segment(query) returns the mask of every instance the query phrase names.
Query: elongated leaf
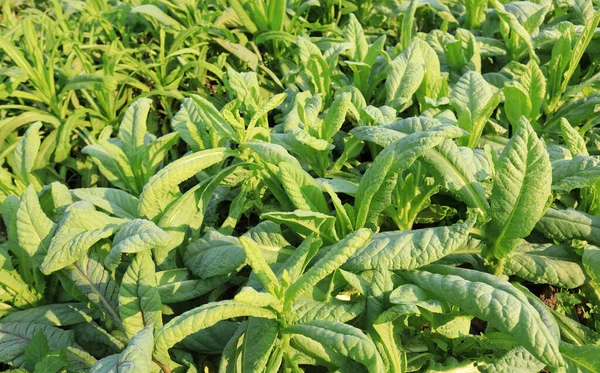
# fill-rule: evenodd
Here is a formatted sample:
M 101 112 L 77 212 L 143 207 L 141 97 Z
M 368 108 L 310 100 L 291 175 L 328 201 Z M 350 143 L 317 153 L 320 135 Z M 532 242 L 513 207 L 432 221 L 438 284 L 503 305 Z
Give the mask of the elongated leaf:
M 29 309 L 16 312 L 2 318 L 2 323 L 15 322 L 31 322 L 39 324 L 43 324 L 53 326 L 69 326 L 77 324 L 89 322 L 98 314 L 82 303 L 59 303 L 57 304 L 52 304 Z
M 16 365 L 20 365 L 18 361 L 22 362 L 22 356 L 26 347 L 38 332 L 42 332 L 46 338 L 48 345 L 51 349 L 58 349 L 73 345 L 74 343 L 73 333 L 70 331 L 66 331 L 52 326 L 27 322 L 2 322 L 0 325 L 0 362 L 7 363 L 11 362 Z
M 124 329 L 130 337 L 134 335 L 147 326 L 152 326 L 157 330 L 162 326 L 161 301 L 159 291 L 157 287 L 154 264 L 149 253 L 138 253 L 134 259 L 123 277 L 119 293 L 119 310 Z
M 118 189 L 93 187 L 95 188 L 89 188 L 71 189 L 70 191 L 73 196 L 80 200 L 91 202 L 94 206 L 118 217 L 126 219 L 133 219 L 137 217 L 139 200 L 134 196 L 124 191 Z
M 572 190 L 591 186 L 596 184 L 600 179 L 600 161 L 593 157 L 577 155 L 572 159 L 559 160 L 552 163 L 552 189 L 558 192 L 569 192 Z
M 40 264 L 50 245 L 50 241 L 55 230 L 56 226 L 46 215 L 42 210 L 37 194 L 33 185 L 30 185 L 23 194 L 16 217 L 16 222 L 17 236 L 19 244 L 27 253 L 37 266 Z
M 136 219 L 129 222 L 118 231 L 113 240 L 113 246 L 105 259 L 104 263 L 109 270 L 114 271 L 121 261 L 121 254 L 128 253 L 133 253 L 146 252 L 168 243 L 169 238 L 168 234 L 158 227 L 151 221 L 140 219 Z
M 498 285 L 494 287 L 487 283 L 463 278 L 461 274 L 475 271 L 459 269 L 451 269 L 441 267 L 441 274 L 423 271 L 408 272 L 402 275 L 419 286 L 435 295 L 439 298 L 460 307 L 470 314 L 487 321 L 491 325 L 500 330 L 509 333 L 515 338 L 533 355 L 552 369 L 560 370 L 565 364 L 558 348 L 558 341 L 553 338 L 551 333 L 541 319 L 539 314 L 527 301 L 514 295 L 516 291 L 509 283 L 490 275 L 477 272 L 477 276 L 486 278 L 487 282 Z M 427 267 L 437 271 L 438 266 Z M 506 313 L 511 317 L 505 317 Z
M 121 323 L 118 311 L 118 294 L 119 288 L 115 281 L 111 278 L 110 274 L 102 265 L 99 258 L 93 252 L 88 257 L 84 257 L 73 264 L 65 268 L 66 277 L 74 284 L 77 290 L 87 298 L 101 310 L 119 327 Z
M 151 220 L 158 216 L 166 207 L 171 201 L 167 196 L 175 191 L 178 185 L 182 182 L 190 178 L 199 172 L 223 160 L 232 155 L 232 153 L 224 148 L 217 148 L 194 153 L 181 158 L 171 163 L 149 179 L 140 197 L 139 214 Z
M 110 236 L 124 224 L 125 220 L 110 217 L 103 213 L 89 209 L 85 202 L 79 202 L 72 205 L 59 224 L 56 233 L 52 239 L 48 248 L 48 252 L 41 265 L 42 273 L 49 274 L 65 267 L 75 262 L 86 254 L 86 251 L 95 243 L 102 239 Z
M 548 154 L 543 145 L 526 119 L 521 118 L 516 132 L 501 154 L 498 160 L 492 193 L 489 213 L 491 220 L 486 227 L 486 237 L 490 242 L 490 249 L 494 256 L 499 259 L 505 257 L 514 247 L 520 238 L 524 238 L 529 235 L 544 212 L 550 192 L 551 180 L 551 167 Z
M 239 317 L 250 316 L 264 318 L 275 318 L 275 314 L 268 310 L 229 300 L 209 303 L 186 312 L 174 318 L 162 327 L 156 334 L 156 340 L 154 350 L 155 356 L 159 361 L 168 360 L 168 349 L 172 347 L 177 342 L 197 331 L 211 326 L 222 320 Z
M 536 225 L 536 229 L 547 237 L 553 239 L 560 241 L 566 241 L 574 239 L 585 240 L 596 245 L 600 245 L 600 218 L 585 213 L 578 210 L 572 209 L 558 210 L 560 209 L 549 208 L 545 214 Z
M 293 325 L 285 329 L 285 333 L 289 333 L 296 342 L 295 346 L 311 356 L 312 348 L 316 348 L 312 344 L 320 345 L 335 352 L 345 358 L 351 359 L 362 364 L 367 368 L 369 372 L 383 372 L 383 363 L 379 354 L 373 342 L 359 330 L 349 325 L 335 322 L 320 321 L 316 320 L 301 324 Z
M 242 362 L 242 371 L 252 373 L 264 372 L 271 352 L 275 346 L 279 332 L 279 323 L 277 320 L 252 317 L 248 319 L 243 339 Z
M 152 370 L 152 364 L 153 331 L 152 327 L 146 327 L 133 336 L 129 342 L 127 347 L 119 355 L 111 355 L 97 362 L 90 371 L 90 373 L 119 373 L 124 372 L 128 373 L 141 372 L 148 372 Z
M 376 234 L 368 244 L 358 250 L 342 267 L 347 271 L 361 271 L 379 268 L 385 268 L 389 270 L 406 270 L 415 269 L 438 260 L 451 253 L 466 246 L 469 235 L 469 230 L 475 221 L 471 220 L 465 223 L 444 227 L 427 228 L 413 231 L 388 232 Z
M 357 249 L 365 245 L 371 237 L 373 233 L 368 229 L 364 228 L 350 234 L 340 241 L 331 247 L 327 254 L 318 261 L 295 282 L 286 289 L 285 301 L 288 308 L 292 305 L 296 299 L 309 289 L 316 285 L 320 281 L 342 265 L 350 257 L 355 253 Z
M 515 275 L 534 283 L 547 284 L 551 284 L 565 288 L 575 288 L 584 284 L 588 279 L 581 265 L 579 256 L 574 253 L 573 249 L 565 245 L 533 245 L 523 241 L 516 248 L 514 254 L 508 257 L 504 265 L 504 269 L 503 273 L 509 275 Z

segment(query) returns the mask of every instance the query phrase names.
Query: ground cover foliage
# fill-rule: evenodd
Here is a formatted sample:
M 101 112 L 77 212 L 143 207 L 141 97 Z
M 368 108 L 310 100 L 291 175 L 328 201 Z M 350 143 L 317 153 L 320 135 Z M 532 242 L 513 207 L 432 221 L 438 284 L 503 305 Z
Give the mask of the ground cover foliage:
M 600 130 L 600 14 L 595 1 L 408 0 L 290 0 L 10 1 L 0 1 L 0 347 L 0 368 L 16 372 L 484 372 L 600 372 Z

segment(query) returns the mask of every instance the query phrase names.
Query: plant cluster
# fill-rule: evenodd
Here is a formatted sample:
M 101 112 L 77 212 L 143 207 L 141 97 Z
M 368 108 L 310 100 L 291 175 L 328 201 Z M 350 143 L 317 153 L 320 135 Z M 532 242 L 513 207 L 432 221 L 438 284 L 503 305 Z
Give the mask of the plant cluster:
M 3 0 L 0 19 L 0 367 L 13 372 L 220 372 L 325 372 L 600 373 L 600 109 L 600 13 L 594 0 L 547 1 L 453 0 L 258 0 L 44 1 L 33 3 Z

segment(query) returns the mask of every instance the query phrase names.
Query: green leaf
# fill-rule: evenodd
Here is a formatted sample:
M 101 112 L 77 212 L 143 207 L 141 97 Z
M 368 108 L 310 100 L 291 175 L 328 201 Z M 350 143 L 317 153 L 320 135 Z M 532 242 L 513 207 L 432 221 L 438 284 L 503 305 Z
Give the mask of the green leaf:
M 564 357 L 567 364 L 567 373 L 596 373 L 600 372 L 600 360 L 597 359 L 598 353 L 600 353 L 600 347 L 591 345 L 589 346 L 576 346 L 565 342 L 560 342 L 560 350 Z
M 586 272 L 594 281 L 598 282 L 600 279 L 600 248 L 593 245 L 586 245 L 582 257 L 582 262 Z
M 156 334 L 156 340 L 154 350 L 155 357 L 160 361 L 168 361 L 168 350 L 176 343 L 188 336 L 198 331 L 211 326 L 222 320 L 233 318 L 248 316 L 271 319 L 275 318 L 275 314 L 268 310 L 229 300 L 212 302 L 190 310 L 174 318 L 162 327 Z
M 294 347 L 309 355 L 314 355 L 313 349 L 329 351 L 362 364 L 367 368 L 369 372 L 383 372 L 383 362 L 374 344 L 363 332 L 356 328 L 343 323 L 322 321 L 315 320 L 300 324 L 290 326 L 283 331 L 291 336 Z
M 302 294 L 313 287 L 320 281 L 330 274 L 344 263 L 356 252 L 356 250 L 364 245 L 370 240 L 372 233 L 369 229 L 364 228 L 350 234 L 331 247 L 325 255 L 320 259 L 296 281 L 287 288 L 285 295 L 285 309 L 289 309 Z
M 252 373 L 264 372 L 271 352 L 276 345 L 279 332 L 279 323 L 277 320 L 251 317 L 248 320 L 243 338 L 242 357 L 242 371 Z
M 293 304 L 293 310 L 295 313 L 295 323 L 302 323 L 314 320 L 321 320 L 325 321 L 346 323 L 358 317 L 366 309 L 366 299 L 359 300 L 358 302 L 351 302 L 339 300 L 334 298 L 329 302 L 323 302 L 305 298 L 300 298 Z
M 167 244 L 169 240 L 169 235 L 150 221 L 142 219 L 136 219 L 129 222 L 121 228 L 114 238 L 112 247 L 104 261 L 105 266 L 110 270 L 114 271 L 121 261 L 121 253 L 130 254 L 143 252 L 147 252 L 153 249 Z
M 37 362 L 38 362 L 48 353 L 49 349 L 48 341 L 42 330 L 39 330 L 31 340 L 31 342 L 25 347 L 23 357 L 24 361 L 24 365 L 28 370 L 33 371 Z
M 138 206 L 139 202 L 136 197 L 124 191 L 118 189 L 94 187 L 95 188 L 87 188 L 71 189 L 70 192 L 73 196 L 82 201 L 88 201 L 98 208 L 118 217 L 125 219 L 135 219 L 138 215 Z
M 491 219 L 486 228 L 486 238 L 490 243 L 490 252 L 498 259 L 505 257 L 515 246 L 519 239 L 528 236 L 544 213 L 548 199 L 551 193 L 550 189 L 552 177 L 549 157 L 544 145 L 526 119 L 521 118 L 515 133 L 498 158 L 491 198 L 489 214 Z
M 16 168 L 15 173 L 23 182 L 27 183 L 32 182 L 30 175 L 32 171 L 37 157 L 41 142 L 39 131 L 42 127 L 42 122 L 36 122 L 27 129 L 21 140 L 14 149 L 14 155 Z
M 327 242 L 332 243 L 336 241 L 334 229 L 335 219 L 333 216 L 327 215 L 317 212 L 298 210 L 291 212 L 277 212 L 261 213 L 261 219 L 266 219 L 278 224 L 284 224 L 291 228 L 296 233 L 304 237 L 314 233 L 320 236 Z
M 183 259 L 186 267 L 195 275 L 200 278 L 204 279 L 216 276 L 230 274 L 241 268 L 246 262 L 246 256 L 238 238 L 223 235 L 214 229 L 210 229 L 203 238 L 194 241 L 185 249 Z
M 89 155 L 104 177 L 114 186 L 129 191 L 139 193 L 136 184 L 133 171 L 126 154 L 120 147 L 115 144 L 105 140 L 95 144 L 89 145 L 82 149 L 83 153 Z
M 162 305 L 155 274 L 154 264 L 149 253 L 142 252 L 137 254 L 125 273 L 120 287 L 118 299 L 120 316 L 126 333 L 130 337 L 136 334 L 146 326 L 153 326 L 157 331 L 162 325 Z
M 97 255 L 92 251 L 89 255 L 84 257 L 73 264 L 65 268 L 64 271 L 68 280 L 63 280 L 63 286 L 69 290 L 68 284 L 65 281 L 71 281 L 78 291 L 104 312 L 108 318 L 112 320 L 117 326 L 121 326 L 121 322 L 118 311 L 118 286 L 109 273 L 102 265 Z
M 569 192 L 574 189 L 579 189 L 595 185 L 600 179 L 600 161 L 596 158 L 588 156 L 577 155 L 572 159 L 559 160 L 552 163 L 552 189 L 557 192 Z
M 93 245 L 101 239 L 109 237 L 126 222 L 122 219 L 112 218 L 105 214 L 89 208 L 86 202 L 77 202 L 71 206 L 59 224 L 55 234 L 50 243 L 47 254 L 40 267 L 41 271 L 45 274 L 49 274 L 65 267 L 75 262 L 79 259 L 85 256 L 87 250 Z
M 387 95 L 386 104 L 398 110 L 403 110 L 416 92 L 421 84 L 425 73 L 425 69 L 423 62 L 413 59 L 408 59 L 403 55 L 399 55 L 390 65 L 390 70 L 385 84 Z
M 49 349 L 60 349 L 74 344 L 73 331 L 66 331 L 52 326 L 27 322 L 2 322 L 0 325 L 0 362 L 18 365 L 23 362 L 23 355 L 27 347 L 39 332 L 43 333 L 47 341 Z
M 89 323 L 96 316 L 95 312 L 82 303 L 56 303 L 23 310 L 12 313 L 2 318 L 2 322 L 31 322 L 54 326 L 69 326 L 84 323 Z
M 119 138 L 123 144 L 123 149 L 129 160 L 131 167 L 134 171 L 139 170 L 142 164 L 142 159 L 144 148 L 144 140 L 147 130 L 146 123 L 152 102 L 149 98 L 141 98 L 132 103 L 127 110 L 119 128 Z
M 478 144 L 484 128 L 493 111 L 498 104 L 500 99 L 499 94 L 494 92 L 489 84 L 483 78 L 480 73 L 470 71 L 462 76 L 453 88 L 450 100 L 459 117 L 459 126 L 470 133 L 469 137 L 462 138 L 459 145 L 465 145 L 471 148 L 475 148 Z M 469 120 L 462 120 L 464 113 L 468 113 Z
M 180 23 L 163 12 L 161 9 L 154 5 L 150 4 L 143 5 L 139 5 L 131 8 L 131 12 L 141 14 L 150 17 L 154 19 L 164 26 L 175 30 L 179 30 L 183 27 Z
M 140 196 L 139 214 L 152 220 L 162 213 L 171 201 L 169 197 L 173 192 L 178 192 L 177 186 L 182 182 L 192 177 L 199 172 L 207 168 L 224 160 L 234 154 L 222 147 L 213 149 L 201 151 L 187 155 L 171 163 L 151 177 Z
M 352 272 L 368 270 L 378 268 L 385 268 L 389 270 L 406 270 L 415 269 L 436 261 L 453 252 L 466 246 L 469 235 L 469 230 L 475 221 L 471 220 L 467 222 L 446 227 L 425 228 L 420 230 L 387 232 L 376 234 L 368 244 L 362 247 L 343 265 L 344 269 Z
M 403 276 L 438 298 L 460 307 L 470 314 L 488 322 L 491 326 L 512 336 L 532 354 L 551 369 L 556 370 L 563 369 L 565 364 L 558 348 L 558 342 L 543 322 L 537 310 L 522 296 L 517 295 L 518 291 L 509 283 L 494 276 L 470 270 L 438 266 L 428 266 L 425 270 L 403 273 Z
M 299 166 L 290 163 L 282 162 L 277 165 L 279 169 L 279 175 L 282 184 L 289 198 L 297 209 L 325 213 L 330 213 L 325 198 L 317 181 Z
M 360 228 L 367 226 L 373 227 L 377 226 L 376 221 L 380 212 L 384 210 L 389 204 L 390 193 L 396 182 L 389 177 L 408 167 L 420 156 L 426 151 L 440 144 L 446 139 L 461 136 L 462 132 L 459 128 L 449 125 L 440 125 L 428 131 L 417 132 L 401 138 L 387 146 L 377 157 L 371 166 L 362 177 L 355 199 L 356 222 L 355 227 Z
M 58 350 L 52 351 L 48 354 L 35 365 L 35 373 L 56 373 L 69 366 L 73 366 L 68 359 L 65 350 Z
M 16 220 L 16 224 L 18 243 L 33 261 L 36 265 L 40 264 L 50 245 L 50 240 L 55 232 L 56 226 L 46 215 L 41 208 L 37 193 L 33 185 L 29 185 L 23 194 L 17 211 Z
M 283 290 L 277 278 L 270 267 L 269 267 L 258 246 L 252 239 L 242 236 L 240 239 L 240 243 L 244 249 L 248 263 L 252 268 L 253 272 L 259 279 L 270 294 L 280 299 L 283 294 Z
M 503 273 L 507 275 L 514 275 L 531 282 L 541 284 L 550 284 L 564 288 L 570 289 L 578 287 L 584 284 L 588 279 L 581 265 L 579 256 L 574 253 L 572 248 L 566 245 L 536 244 L 532 244 L 522 241 L 514 250 L 513 255 L 509 256 L 504 264 Z
M 127 346 L 119 355 L 111 355 L 100 360 L 91 368 L 90 373 L 123 373 L 148 372 L 152 370 L 153 366 L 152 360 L 153 336 L 153 331 L 152 327 L 145 327 L 132 337 Z
M 481 373 L 502 373 L 510 371 L 516 373 L 537 373 L 544 368 L 544 364 L 539 361 L 521 345 L 512 349 L 491 364 L 487 364 L 480 368 Z
M 566 118 L 560 118 L 561 133 L 564 140 L 567 146 L 573 155 L 577 155 L 580 154 L 584 156 L 589 155 L 586 145 L 585 140 L 578 131 L 571 126 L 569 122 Z
M 536 225 L 536 230 L 540 232 L 548 238 L 560 241 L 568 241 L 574 239 L 585 240 L 596 245 L 600 245 L 600 218 L 571 208 L 562 210 L 553 208 L 549 208 L 544 215 Z

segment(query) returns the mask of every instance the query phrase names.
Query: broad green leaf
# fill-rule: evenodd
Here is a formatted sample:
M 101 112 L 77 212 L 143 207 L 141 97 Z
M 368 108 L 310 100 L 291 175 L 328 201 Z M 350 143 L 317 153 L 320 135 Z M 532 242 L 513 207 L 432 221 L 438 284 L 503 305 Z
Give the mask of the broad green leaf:
M 102 174 L 112 185 L 121 189 L 135 193 L 139 193 L 136 184 L 133 170 L 125 152 L 117 145 L 106 140 L 87 146 L 81 150 L 83 153 L 89 155 Z
M 293 309 L 296 315 L 295 320 L 296 323 L 302 323 L 314 320 L 321 320 L 325 321 L 346 323 L 358 317 L 365 309 L 366 303 L 365 299 L 354 302 L 343 301 L 334 298 L 329 302 L 324 302 L 313 300 L 306 298 L 299 298 L 294 304 Z
M 143 252 L 147 252 L 153 249 L 167 244 L 169 239 L 169 235 L 150 221 L 141 219 L 135 219 L 124 225 L 115 236 L 112 243 L 112 247 L 109 253 L 104 260 L 104 264 L 109 270 L 114 271 L 121 261 L 121 254 L 130 254 Z
M 577 155 L 580 154 L 584 156 L 589 155 L 586 145 L 585 140 L 580 133 L 570 125 L 569 121 L 565 118 L 560 118 L 561 133 L 563 138 L 567 146 L 573 155 Z
M 387 95 L 386 104 L 398 110 L 402 110 L 416 92 L 421 84 L 425 73 L 423 62 L 413 59 L 408 60 L 405 56 L 401 55 L 392 62 L 390 66 L 390 70 L 385 84 Z
M 36 265 L 40 264 L 50 245 L 50 241 L 55 231 L 56 226 L 46 215 L 41 208 L 37 193 L 33 185 L 29 185 L 22 196 L 16 216 L 16 224 L 18 243 L 33 261 Z
M 94 210 L 87 205 L 86 202 L 77 202 L 71 206 L 59 224 L 55 234 L 51 240 L 48 252 L 43 261 L 40 268 L 43 273 L 49 274 L 65 267 L 75 262 L 85 256 L 87 250 L 93 245 L 101 239 L 109 237 L 126 222 L 122 219 L 112 218 L 105 214 Z
M 56 303 L 23 310 L 12 313 L 2 318 L 2 323 L 15 322 L 33 322 L 38 324 L 42 324 L 54 326 L 69 326 L 82 323 L 88 323 L 96 316 L 96 312 L 89 308 L 85 304 L 79 303 Z
M 330 213 L 325 198 L 317 181 L 313 178 L 305 171 L 300 167 L 289 163 L 283 162 L 278 164 L 279 171 L 279 175 L 282 184 L 289 198 L 297 209 L 325 213 Z
M 36 158 L 37 157 L 41 142 L 41 138 L 39 132 L 42 126 L 42 122 L 36 122 L 27 129 L 21 140 L 14 149 L 14 155 L 16 167 L 16 173 L 24 183 L 32 182 L 30 174 L 33 170 Z
M 437 297 L 461 308 L 470 314 L 486 321 L 492 326 L 499 330 L 510 334 L 540 361 L 548 365 L 550 369 L 559 370 L 564 368 L 565 363 L 558 349 L 558 341 L 554 339 L 551 333 L 542 320 L 536 309 L 528 303 L 527 299 L 514 295 L 518 291 L 508 283 L 496 277 L 477 272 L 477 277 L 471 279 L 462 277 L 463 273 L 468 275 L 475 271 L 463 269 L 453 269 L 437 266 L 431 266 L 422 271 L 406 272 L 403 276 Z M 486 282 L 473 281 L 478 278 L 485 278 Z M 429 273 L 427 269 L 435 271 Z
M 446 139 L 461 136 L 462 132 L 459 128 L 449 125 L 441 125 L 428 131 L 419 132 L 403 137 L 387 146 L 377 157 L 371 166 L 362 177 L 356 196 L 355 204 L 356 218 L 355 228 L 362 228 L 368 224 L 374 226 L 380 212 L 389 205 L 388 199 L 392 188 L 389 187 L 389 177 L 396 174 L 409 166 L 426 151 L 440 144 Z
M 212 302 L 190 310 L 174 318 L 162 327 L 156 334 L 154 350 L 154 355 L 159 361 L 168 360 L 168 350 L 176 343 L 188 336 L 198 331 L 211 326 L 220 321 L 228 319 L 247 316 L 263 318 L 275 318 L 275 314 L 268 310 L 229 300 Z
M 313 348 L 319 348 L 332 351 L 346 358 L 353 360 L 362 364 L 367 368 L 369 372 L 383 372 L 383 362 L 374 344 L 363 332 L 356 328 L 343 323 L 322 321 L 315 320 L 300 324 L 293 325 L 285 329 L 284 332 L 291 335 L 294 346 L 310 356 Z
M 408 270 L 418 268 L 436 261 L 449 254 L 466 246 L 469 235 L 469 230 L 475 221 L 471 220 L 465 223 L 444 227 L 427 228 L 413 231 L 405 231 L 387 232 L 376 234 L 368 244 L 362 247 L 343 265 L 344 269 L 352 272 L 368 270 L 378 268 L 385 268 L 389 270 Z
M 600 347 L 592 345 L 586 346 L 576 346 L 565 342 L 560 342 L 560 350 L 564 357 L 567 364 L 567 373 L 595 373 L 600 372 L 600 360 L 597 359 L 598 353 L 600 353 Z
M 135 219 L 138 214 L 138 206 L 139 202 L 136 197 L 124 191 L 118 189 L 94 187 L 95 188 L 89 188 L 71 189 L 70 193 L 79 200 L 91 202 L 94 206 L 120 218 L 129 219 Z
M 153 336 L 153 330 L 150 326 L 144 328 L 131 338 L 126 348 L 119 355 L 111 355 L 100 360 L 91 368 L 90 373 L 111 373 L 124 372 L 128 373 L 141 372 L 148 372 L 152 370 L 153 366 L 152 360 Z
M 492 363 L 484 365 L 483 367 L 479 368 L 482 373 L 502 373 L 510 371 L 516 373 L 537 373 L 544 368 L 544 364 L 539 361 L 521 345 L 510 350 L 501 357 Z
M 333 216 L 311 211 L 296 210 L 292 212 L 270 212 L 261 214 L 261 219 L 266 219 L 279 224 L 284 224 L 291 228 L 296 233 L 305 236 L 315 233 L 320 236 L 326 241 L 332 243 L 336 241 L 334 229 L 335 219 Z
M 571 208 L 562 210 L 561 209 L 549 208 L 544 215 L 536 225 L 536 230 L 540 232 L 548 238 L 560 241 L 568 241 L 574 239 L 585 240 L 596 245 L 600 245 L 600 218 Z
M 552 163 L 552 189 L 557 192 L 569 192 L 575 189 L 579 189 L 595 185 L 600 179 L 600 162 L 597 158 L 581 155 L 577 155 L 572 159 L 559 160 Z
M 572 248 L 565 245 L 537 244 L 532 244 L 522 241 L 515 249 L 512 255 L 509 256 L 504 264 L 503 273 L 507 275 L 515 275 L 530 282 L 542 284 L 550 284 L 569 289 L 578 287 L 584 284 L 588 279 L 582 267 L 579 263 L 580 257 L 574 253 Z
M 68 359 L 65 350 L 54 350 L 45 356 L 35 364 L 35 373 L 56 373 L 67 367 L 75 368 Z M 92 356 L 87 356 L 85 357 L 89 358 Z M 80 350 L 74 350 L 77 351 L 82 351 Z M 89 366 L 85 366 L 86 368 Z
M 60 329 L 52 326 L 28 322 L 2 322 L 0 325 L 0 362 L 7 363 L 12 363 L 17 366 L 23 362 L 23 354 L 26 348 L 38 332 L 42 332 L 46 339 L 50 349 L 58 349 L 73 345 L 74 341 L 73 332 Z
M 125 273 L 120 286 L 118 299 L 119 303 L 119 312 L 126 334 L 131 337 L 147 326 L 153 326 L 157 331 L 162 325 L 161 300 L 157 284 L 154 267 L 150 254 L 142 252 L 137 254 Z
M 460 149 L 453 140 L 448 139 L 443 141 L 440 145 L 432 149 L 424 151 L 422 157 L 428 167 L 441 184 L 470 207 L 477 208 L 482 212 L 487 211 L 488 205 L 483 187 L 477 181 L 475 177 L 476 171 L 471 163 L 465 161 Z M 357 127 L 350 132 L 355 136 L 366 141 L 372 141 L 384 147 L 410 133 L 431 129 L 439 125 L 439 121 L 422 118 L 410 118 L 387 126 L 371 127 Z
M 364 228 L 350 234 L 329 248 L 328 252 L 287 289 L 285 295 L 285 299 L 286 309 L 289 309 L 300 296 L 338 268 L 350 258 L 356 251 L 356 250 L 364 245 L 370 240 L 372 233 L 369 229 Z
M 147 130 L 146 122 L 152 101 L 147 98 L 143 98 L 137 100 L 131 104 L 125 113 L 124 117 L 119 127 L 118 135 L 123 144 L 124 150 L 133 167 L 139 167 L 141 164 L 141 155 L 140 151 L 143 146 Z
M 211 166 L 224 160 L 234 154 L 224 148 L 217 148 L 213 149 L 200 151 L 183 157 L 171 163 L 150 178 L 143 191 L 140 197 L 139 214 L 152 220 L 162 213 L 167 206 L 172 201 L 169 197 L 171 193 L 178 192 L 177 187 L 180 183 L 192 177 L 199 172 Z
M 185 338 L 184 340 L 177 344 L 177 348 L 181 347 L 197 353 L 215 355 L 222 354 L 225 347 L 228 342 L 234 335 L 242 323 L 231 321 L 221 321 L 210 327 L 201 330 Z
M 486 238 L 490 243 L 490 252 L 498 259 L 505 257 L 514 247 L 520 238 L 524 238 L 531 233 L 535 225 L 544 213 L 550 192 L 551 180 L 551 166 L 545 146 L 537 136 L 527 120 L 522 117 L 515 133 L 499 157 L 495 166 L 496 170 L 490 203 L 489 215 L 491 219 L 486 228 Z
M 594 281 L 598 282 L 600 279 L 600 248 L 593 245 L 586 245 L 582 257 L 582 262 L 586 272 Z
M 26 368 L 32 372 L 35 368 L 35 364 L 39 361 L 49 352 L 48 340 L 41 329 L 31 340 L 29 344 L 25 348 L 23 355 L 25 369 Z
M 279 298 L 283 295 L 283 290 L 277 278 L 263 256 L 257 244 L 250 238 L 242 236 L 240 239 L 240 243 L 244 250 L 248 264 L 252 267 L 253 272 L 259 279 L 270 294 Z
M 204 279 L 216 276 L 230 274 L 241 268 L 246 262 L 246 256 L 238 238 L 223 235 L 211 228 L 204 237 L 191 243 L 185 250 L 183 257 L 185 265 L 195 275 L 200 278 Z
M 460 144 L 474 148 L 478 145 L 483 130 L 489 118 L 493 111 L 499 103 L 499 95 L 493 91 L 492 87 L 484 80 L 480 73 L 470 71 L 463 75 L 453 88 L 450 100 L 459 117 L 458 125 L 470 133 L 468 137 L 461 139 Z M 462 117 L 470 119 L 464 121 Z M 465 113 L 469 115 L 464 117 Z
M 271 352 L 276 345 L 279 332 L 279 322 L 272 319 L 249 317 L 243 339 L 242 360 L 242 371 L 252 373 L 264 372 Z
M 72 289 L 73 293 L 77 291 L 87 298 L 101 310 L 116 325 L 120 327 L 121 323 L 118 310 L 118 294 L 119 288 L 117 283 L 113 279 L 110 274 L 102 265 L 97 255 L 92 251 L 89 255 L 68 266 L 63 270 L 66 276 L 65 280 L 60 279 L 65 288 L 69 289 L 68 280 L 72 283 L 76 289 Z

